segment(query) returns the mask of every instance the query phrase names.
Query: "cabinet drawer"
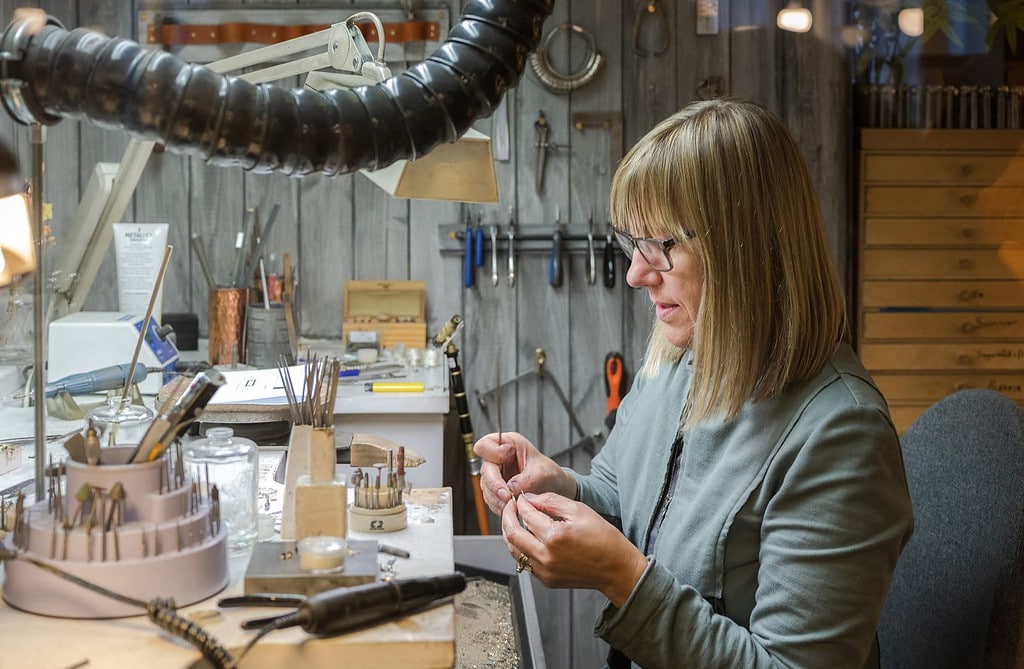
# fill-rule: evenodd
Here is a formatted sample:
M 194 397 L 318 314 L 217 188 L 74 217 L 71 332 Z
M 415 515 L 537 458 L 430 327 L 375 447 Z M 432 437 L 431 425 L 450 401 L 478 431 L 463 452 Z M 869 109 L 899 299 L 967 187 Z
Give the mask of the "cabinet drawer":
M 927 186 L 869 186 L 864 189 L 863 212 L 864 216 L 908 216 L 912 217 L 931 216 L 940 217 L 989 216 L 1018 217 L 1024 208 L 1024 189 L 1011 187 L 981 187 Z
M 877 307 L 882 308 L 890 307 L 948 309 L 1012 309 L 1024 307 L 1024 281 L 865 281 L 861 283 L 861 306 L 865 308 Z
M 1019 402 L 1024 401 L 1024 374 L 983 373 L 949 374 L 905 374 L 873 373 L 873 379 L 889 403 L 915 401 L 933 403 L 952 393 L 969 388 L 984 388 L 1001 392 Z
M 866 154 L 863 165 L 865 182 L 913 183 L 917 184 L 944 183 L 964 185 L 1017 185 L 1024 184 L 1024 157 L 1012 155 L 992 155 L 982 156 L 967 154 L 938 155 L 890 154 Z
M 929 278 L 950 280 L 967 279 L 1024 279 L 1024 245 L 1014 242 L 1005 244 L 1002 248 L 973 250 L 963 249 L 867 249 L 862 252 L 860 262 L 862 279 L 925 279 Z
M 1024 343 L 980 342 L 945 343 L 884 343 L 862 342 L 859 348 L 859 353 L 865 367 L 874 374 L 880 371 L 928 371 L 991 370 L 1024 371 Z
M 1019 129 L 986 129 L 982 130 L 962 129 L 891 129 L 871 129 L 860 130 L 861 146 L 862 152 L 904 153 L 914 151 L 923 151 L 933 155 L 948 152 L 966 152 L 973 154 L 1013 155 L 1018 152 L 1018 147 L 1024 145 L 1024 133 Z
M 1024 243 L 1024 218 L 952 219 L 920 218 L 890 218 L 868 217 L 863 222 L 863 243 L 870 247 L 889 245 L 930 247 L 939 246 L 955 246 L 963 248 L 997 246 L 1009 241 Z
M 869 311 L 863 313 L 860 325 L 860 337 L 864 340 L 884 340 L 901 339 L 924 340 L 1024 340 L 1024 312 L 889 312 Z

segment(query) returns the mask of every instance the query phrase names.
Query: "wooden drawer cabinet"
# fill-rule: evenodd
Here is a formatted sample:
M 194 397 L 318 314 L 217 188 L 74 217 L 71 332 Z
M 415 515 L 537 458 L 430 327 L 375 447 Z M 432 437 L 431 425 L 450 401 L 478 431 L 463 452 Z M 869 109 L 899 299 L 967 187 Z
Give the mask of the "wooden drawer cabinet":
M 859 208 L 857 349 L 887 399 L 898 429 L 903 432 L 924 409 L 951 392 L 972 387 L 994 388 L 1024 404 L 1024 130 L 934 130 L 864 129 L 861 135 Z

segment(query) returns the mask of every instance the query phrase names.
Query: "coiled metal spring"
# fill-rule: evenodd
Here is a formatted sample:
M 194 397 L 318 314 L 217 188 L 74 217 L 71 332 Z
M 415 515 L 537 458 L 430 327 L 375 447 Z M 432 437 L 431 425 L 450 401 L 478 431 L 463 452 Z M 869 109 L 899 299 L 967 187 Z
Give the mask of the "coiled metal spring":
M 597 49 L 593 35 L 580 26 L 569 23 L 560 23 L 549 31 L 541 44 L 530 57 L 529 61 L 532 71 L 544 87 L 557 94 L 566 94 L 591 82 L 603 67 L 604 57 Z M 587 43 L 587 59 L 582 66 L 573 72 L 561 73 L 554 68 L 549 57 L 550 46 L 554 39 L 563 32 L 579 34 Z
M 200 626 L 177 613 L 173 600 L 157 598 L 146 603 L 146 609 L 147 617 L 158 627 L 174 637 L 185 641 L 195 648 L 218 669 L 234 669 L 235 661 L 229 651 Z

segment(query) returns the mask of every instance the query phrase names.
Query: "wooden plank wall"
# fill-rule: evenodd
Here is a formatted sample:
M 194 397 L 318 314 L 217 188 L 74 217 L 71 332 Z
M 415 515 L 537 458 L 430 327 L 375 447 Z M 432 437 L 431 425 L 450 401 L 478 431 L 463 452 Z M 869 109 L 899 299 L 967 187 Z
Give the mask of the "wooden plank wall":
M 562 288 L 547 285 L 548 254 L 520 254 L 517 286 L 492 285 L 482 271 L 474 288 L 462 287 L 461 256 L 441 253 L 439 226 L 460 224 L 467 214 L 504 227 L 511 212 L 523 231 L 551 232 L 557 208 L 564 223 L 584 224 L 592 211 L 603 232 L 613 165 L 608 132 L 574 129 L 571 118 L 577 112 L 621 113 L 626 149 L 658 121 L 693 99 L 709 77 L 721 76 L 727 93 L 754 99 L 781 113 L 797 136 L 815 177 L 839 266 L 847 273 L 850 123 L 846 57 L 837 39 L 843 12 L 842 3 L 814 0 L 815 28 L 805 36 L 779 32 L 773 18 L 782 1 L 719 0 L 720 30 L 716 35 L 696 35 L 697 0 L 661 0 L 656 7 L 665 14 L 669 43 L 665 54 L 641 56 L 634 48 L 634 20 L 648 0 L 559 2 L 545 29 L 567 20 L 592 32 L 607 63 L 594 82 L 567 95 L 551 94 L 528 72 L 508 99 L 512 160 L 497 163 L 501 205 L 483 206 L 392 199 L 362 176 L 287 178 L 205 166 L 199 159 L 165 153 L 152 156 L 125 220 L 170 222 L 174 254 L 166 280 L 164 312 L 197 312 L 205 335 L 207 292 L 188 240 L 195 231 L 204 237 L 215 267 L 228 267 L 232 242 L 247 207 L 257 206 L 265 215 L 276 202 L 282 209 L 267 248 L 277 254 L 290 253 L 298 266 L 301 332 L 310 337 L 340 337 L 343 285 L 347 279 L 426 279 L 428 332 L 433 333 L 455 312 L 467 322 L 457 340 L 470 399 L 494 387 L 498 380 L 527 375 L 503 394 L 503 428 L 523 431 L 550 453 L 562 451 L 578 440 L 549 380 L 540 385 L 532 374 L 535 348 L 547 353 L 546 372 L 564 390 L 586 431 L 600 432 L 606 408 L 602 366 L 607 351 L 622 351 L 629 373 L 637 369 L 652 319 L 645 294 L 624 286 L 624 261 L 617 257 L 617 283 L 612 289 L 586 283 L 583 255 L 571 255 Z M 120 160 L 128 139 L 121 133 L 67 120 L 47 130 L 45 200 L 54 204 L 53 241 L 45 251 L 51 264 L 95 162 Z M 582 668 L 601 666 L 606 648 L 592 637 L 593 618 L 602 598 L 586 592 L 546 591 L 538 589 L 548 666 Z M 135 40 L 135 12 L 151 7 L 151 0 L 129 3 L 86 0 L 45 0 L 37 3 L 69 27 L 86 25 Z M 456 489 L 458 528 L 476 531 L 460 445 L 453 441 L 445 476 Z M 536 194 L 534 122 L 543 110 L 558 150 L 549 156 L 542 193 Z M 180 8 L 327 7 L 327 3 L 296 0 L 188 0 Z M 115 276 L 111 254 L 84 307 L 91 310 L 116 310 Z M 583 57 L 582 41 L 561 38 L 553 46 L 553 60 L 560 69 L 577 68 Z M 15 148 L 28 175 L 28 131 L 0 117 L 0 137 Z M 638 45 L 652 52 L 658 38 L 656 17 L 646 17 Z M 397 1 L 330 2 L 332 10 L 399 7 Z M 480 435 L 496 427 L 472 401 L 474 430 Z M 590 454 L 576 449 L 560 460 L 586 472 Z M 0 0 L 0 15 L 10 18 L 14 6 L 32 5 L 22 0 Z M 436 0 L 458 17 L 459 0 Z M 482 119 L 477 128 L 490 134 L 493 119 Z M 491 533 L 500 531 L 497 518 L 491 517 Z

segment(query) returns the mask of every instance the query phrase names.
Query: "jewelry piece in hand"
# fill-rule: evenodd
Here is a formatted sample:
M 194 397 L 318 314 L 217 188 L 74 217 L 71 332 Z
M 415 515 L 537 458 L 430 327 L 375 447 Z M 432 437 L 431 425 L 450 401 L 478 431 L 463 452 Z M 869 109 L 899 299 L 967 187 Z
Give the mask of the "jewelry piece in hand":
M 530 562 L 530 558 L 526 553 L 522 553 L 517 561 L 516 572 L 519 573 L 523 572 L 524 570 L 528 571 L 532 573 L 532 568 Z

